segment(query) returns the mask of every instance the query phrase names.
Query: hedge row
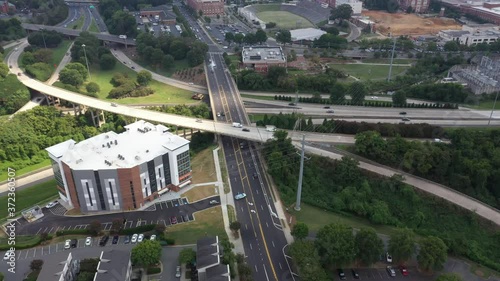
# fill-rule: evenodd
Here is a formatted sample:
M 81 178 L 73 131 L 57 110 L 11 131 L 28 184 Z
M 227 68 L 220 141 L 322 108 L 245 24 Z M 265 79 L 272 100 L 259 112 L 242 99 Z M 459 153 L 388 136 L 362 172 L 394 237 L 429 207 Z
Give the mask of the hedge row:
M 313 103 L 333 105 L 357 106 L 374 107 L 383 107 L 406 108 L 425 108 L 448 109 L 458 109 L 458 104 L 446 103 L 407 103 L 403 105 L 396 105 L 391 102 L 377 101 L 365 101 L 360 104 L 353 102 L 350 100 L 346 100 L 342 102 L 335 102 L 329 99 L 321 99 L 309 97 L 299 97 L 298 102 L 305 103 Z M 295 98 L 291 96 L 275 95 L 273 100 L 291 101 L 295 101 Z
M 41 236 L 39 235 L 35 235 L 37 236 L 33 236 L 33 238 L 22 243 L 17 243 L 14 245 L 9 245 L 6 243 L 4 243 L 0 244 L 0 250 L 3 251 L 8 250 L 12 247 L 15 247 L 17 251 L 18 250 L 25 249 L 34 247 L 38 245 L 42 242 Z M 53 239 L 51 235 L 48 235 L 47 240 Z
M 157 274 L 161 272 L 161 268 L 155 267 L 151 267 L 147 268 L 147 273 L 148 275 Z
M 71 230 L 61 230 L 56 232 L 56 236 L 73 235 L 90 235 L 91 233 L 89 229 L 75 229 Z

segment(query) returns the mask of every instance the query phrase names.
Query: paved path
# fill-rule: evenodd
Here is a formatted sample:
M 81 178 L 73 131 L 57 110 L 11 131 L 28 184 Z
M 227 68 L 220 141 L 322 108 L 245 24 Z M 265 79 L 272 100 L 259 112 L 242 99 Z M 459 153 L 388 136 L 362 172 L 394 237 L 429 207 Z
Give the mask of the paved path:
M 485 205 L 485 204 L 466 195 L 453 190 L 445 186 L 414 176 L 404 172 L 381 165 L 377 165 L 369 163 L 363 161 L 359 161 L 360 168 L 388 177 L 390 177 L 396 174 L 400 174 L 404 176 L 404 182 L 426 192 L 446 200 L 452 203 L 474 212 L 478 215 L 499 225 L 500 225 L 500 211 L 489 206 Z M 335 159 L 341 159 L 343 155 L 306 145 L 306 150 L 307 152 Z M 298 143 L 294 143 L 297 146 L 301 145 Z
M 346 39 L 347 39 L 348 42 L 351 42 L 357 39 L 361 34 L 361 29 L 351 22 L 349 21 L 347 21 L 350 27 L 350 32 Z

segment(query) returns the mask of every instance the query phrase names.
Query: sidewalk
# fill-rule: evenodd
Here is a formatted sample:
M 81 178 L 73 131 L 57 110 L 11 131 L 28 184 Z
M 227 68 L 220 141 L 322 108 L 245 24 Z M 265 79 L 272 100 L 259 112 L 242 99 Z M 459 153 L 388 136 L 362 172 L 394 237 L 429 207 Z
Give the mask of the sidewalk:
M 50 180 L 53 176 L 53 172 L 52 167 L 49 166 L 44 169 L 36 171 L 31 174 L 29 173 L 22 176 L 16 177 L 16 189 L 18 190 L 25 187 L 25 185 L 29 185 L 30 186 L 35 184 L 39 181 L 44 180 Z M 0 184 L 0 194 L 8 191 L 8 183 L 9 182 L 5 181 Z

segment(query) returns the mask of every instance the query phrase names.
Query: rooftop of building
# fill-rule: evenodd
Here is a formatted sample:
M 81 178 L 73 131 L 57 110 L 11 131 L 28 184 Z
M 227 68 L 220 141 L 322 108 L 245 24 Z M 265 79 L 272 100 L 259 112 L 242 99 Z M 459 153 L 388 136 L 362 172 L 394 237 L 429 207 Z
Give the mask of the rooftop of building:
M 189 141 L 185 139 L 168 132 L 168 128 L 162 125 L 154 125 L 145 121 L 141 120 L 124 127 L 126 131 L 122 133 L 118 134 L 114 132 L 106 132 L 82 141 L 78 143 L 72 140 L 61 143 L 45 149 L 55 156 L 60 157 L 62 161 L 68 165 L 74 170 L 91 170 L 121 168 L 130 168 L 153 159 L 168 152 L 174 151 L 189 144 Z
M 258 46 L 259 47 L 243 47 L 242 54 L 242 59 L 243 63 L 278 63 L 282 62 L 282 63 L 286 62 L 286 57 L 283 52 L 281 47 L 274 47 L 266 46 L 262 47 Z
M 141 12 L 158 11 L 172 11 L 173 9 L 171 5 L 158 5 L 160 6 L 145 7 L 140 9 Z
M 206 269 L 206 271 L 198 273 L 198 280 L 201 281 L 229 281 L 231 280 L 229 272 L 229 265 L 223 264 L 220 264 L 213 266 Z
M 116 250 L 114 249 L 109 251 L 103 251 L 101 254 L 100 261 L 98 265 L 97 272 L 93 280 L 94 281 L 99 281 L 122 280 L 126 280 L 127 272 L 130 261 L 130 251 Z
M 197 263 L 197 267 L 199 270 L 207 267 L 217 265 L 220 261 L 219 253 L 218 237 L 217 236 L 213 237 L 208 237 L 201 239 L 197 241 L 197 254 L 196 252 L 197 260 L 196 258 Z
M 313 40 L 320 37 L 328 32 L 318 29 L 314 28 L 304 28 L 302 29 L 298 29 L 290 30 L 292 41 L 307 40 Z
M 442 33 L 452 36 L 460 36 L 471 33 L 469 31 L 459 30 L 441 30 L 441 34 Z

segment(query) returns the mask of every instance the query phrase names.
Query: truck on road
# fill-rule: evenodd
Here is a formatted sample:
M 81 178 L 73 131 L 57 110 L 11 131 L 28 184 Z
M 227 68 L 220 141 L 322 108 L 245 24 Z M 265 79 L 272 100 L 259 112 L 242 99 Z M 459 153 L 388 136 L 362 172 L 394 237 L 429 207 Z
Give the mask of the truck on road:
M 122 39 L 127 39 L 127 36 L 125 35 L 119 35 L 119 38 Z
M 276 126 L 272 125 L 266 125 L 266 131 L 273 132 L 277 131 L 276 130 Z
M 241 128 L 244 126 L 242 124 L 237 122 L 233 122 L 232 125 L 232 126 L 237 128 Z

